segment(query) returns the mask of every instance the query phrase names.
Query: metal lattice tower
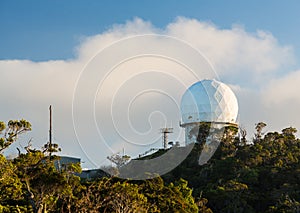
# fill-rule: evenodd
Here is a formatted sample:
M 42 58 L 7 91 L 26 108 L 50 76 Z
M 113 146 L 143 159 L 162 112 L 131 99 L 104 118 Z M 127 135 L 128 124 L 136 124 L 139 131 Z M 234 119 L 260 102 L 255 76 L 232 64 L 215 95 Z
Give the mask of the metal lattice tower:
M 169 133 L 173 133 L 173 128 L 161 128 L 161 133 L 163 134 L 162 138 L 163 136 L 163 145 L 164 149 L 167 149 L 168 141 L 168 135 Z

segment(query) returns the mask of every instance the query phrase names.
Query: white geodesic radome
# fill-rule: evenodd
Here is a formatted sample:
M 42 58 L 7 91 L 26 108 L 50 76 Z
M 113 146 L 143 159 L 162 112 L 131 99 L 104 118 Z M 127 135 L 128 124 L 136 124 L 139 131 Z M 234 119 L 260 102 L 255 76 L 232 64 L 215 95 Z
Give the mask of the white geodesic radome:
M 181 102 L 181 112 L 183 125 L 184 124 L 199 122 L 214 122 L 235 123 L 237 119 L 238 113 L 238 104 L 237 99 L 235 95 L 231 89 L 225 84 L 215 80 L 203 80 L 196 83 L 189 87 L 182 97 Z

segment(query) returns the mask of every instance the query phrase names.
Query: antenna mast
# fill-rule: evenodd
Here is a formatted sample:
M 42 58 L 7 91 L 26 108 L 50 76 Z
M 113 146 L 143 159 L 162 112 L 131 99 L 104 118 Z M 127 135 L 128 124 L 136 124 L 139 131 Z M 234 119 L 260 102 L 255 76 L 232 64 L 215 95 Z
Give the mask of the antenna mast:
M 173 133 L 173 128 L 161 128 L 161 132 L 163 135 L 163 145 L 164 149 L 167 149 L 168 141 L 168 135 L 169 133 Z
M 50 115 L 49 124 L 50 122 L 49 129 L 49 141 L 50 155 L 51 157 L 52 142 L 52 107 L 50 104 L 49 111 Z

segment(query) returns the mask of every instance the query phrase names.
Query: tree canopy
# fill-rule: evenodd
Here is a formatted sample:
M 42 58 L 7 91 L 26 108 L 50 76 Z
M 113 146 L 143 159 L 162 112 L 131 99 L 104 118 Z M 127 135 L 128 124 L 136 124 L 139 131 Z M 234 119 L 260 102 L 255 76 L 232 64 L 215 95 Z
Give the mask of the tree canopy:
M 59 156 L 49 154 L 49 148 L 47 144 L 40 150 L 32 150 L 28 148 L 25 153 L 20 153 L 15 159 L 8 159 L 0 152 L 0 212 L 32 212 L 36 213 L 49 212 L 187 212 L 203 212 L 207 213 L 218 212 L 300 212 L 300 141 L 296 136 L 297 129 L 288 127 L 279 132 L 263 132 L 266 123 L 260 122 L 255 126 L 256 132 L 252 140 L 246 141 L 247 131 L 241 128 L 239 133 L 237 127 L 226 127 L 222 130 L 214 131 L 217 135 L 208 141 L 213 145 L 215 140 L 220 140 L 214 154 L 205 164 L 199 165 L 199 157 L 202 151 L 207 148 L 207 139 L 209 124 L 192 130 L 197 136 L 197 142 L 188 156 L 179 166 L 165 175 L 146 180 L 138 180 L 120 179 L 114 176 L 91 179 L 81 179 L 78 175 L 81 171 L 80 164 L 70 164 L 62 169 L 58 169 L 55 165 L 55 161 L 59 160 Z M 1 141 L 0 151 L 3 151 L 16 141 L 19 135 L 31 130 L 31 124 L 23 119 L 19 121 L 10 121 L 6 124 L 0 122 Z M 116 169 L 122 168 L 130 165 L 126 163 L 130 156 L 126 156 L 126 160 L 116 157 L 116 162 L 122 161 Z M 161 151 L 142 158 L 144 159 L 150 158 L 165 153 Z M 59 151 L 59 147 L 56 144 L 50 152 Z M 175 146 L 170 149 L 181 149 Z
M 55 212 L 116 212 L 124 213 L 137 212 L 198 212 L 198 208 L 192 195 L 192 190 L 187 186 L 187 182 L 181 179 L 172 183 L 166 184 L 160 176 L 153 179 L 139 182 L 120 179 L 116 177 L 105 177 L 91 180 L 81 179 L 78 175 L 81 171 L 80 164 L 70 164 L 63 169 L 58 169 L 55 165 L 55 161 L 59 160 L 59 156 L 48 154 L 61 150 L 57 145 L 49 147 L 49 143 L 46 143 L 41 150 L 32 150 L 26 147 L 26 153 L 19 153 L 18 157 L 11 160 L 7 159 L 0 153 L 0 213 L 21 212 L 32 212 L 36 213 Z M 0 121 L 1 134 L 3 134 L 1 138 L 0 151 L 7 149 L 18 137 L 18 135 L 31 130 L 31 124 L 23 119 L 19 121 L 9 121 L 7 125 Z M 126 159 L 121 159 L 123 163 L 128 160 L 129 156 L 125 156 Z M 120 163 L 116 166 L 120 167 L 124 165 Z
M 226 137 L 228 131 L 237 131 L 232 129 L 226 129 L 220 144 L 213 156 L 206 164 L 202 165 L 197 164 L 197 158 L 203 148 L 203 143 L 197 144 L 184 162 L 171 172 L 163 176 L 164 180 L 168 182 L 174 181 L 180 177 L 188 181 L 188 185 L 193 189 L 193 197 L 203 196 L 208 200 L 207 207 L 210 207 L 213 212 L 300 212 L 300 162 L 300 140 L 296 138 L 296 129 L 292 127 L 285 128 L 280 132 L 270 132 L 263 134 L 262 129 L 267 125 L 261 122 L 255 126 L 257 131 L 252 141 L 245 142 L 243 137 L 238 137 L 233 134 L 228 134 L 234 137 Z

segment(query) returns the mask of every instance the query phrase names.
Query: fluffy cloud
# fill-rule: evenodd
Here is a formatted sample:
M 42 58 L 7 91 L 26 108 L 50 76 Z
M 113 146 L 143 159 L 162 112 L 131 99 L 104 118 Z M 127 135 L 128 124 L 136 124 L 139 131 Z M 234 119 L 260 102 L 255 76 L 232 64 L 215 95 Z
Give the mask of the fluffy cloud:
M 273 126 L 276 129 L 284 128 L 289 126 L 300 127 L 300 122 L 298 114 L 299 114 L 300 98 L 299 88 L 300 76 L 300 71 L 296 70 L 285 75 L 280 78 L 275 78 L 271 80 L 261 92 L 262 108 L 266 111 L 266 115 L 268 120 Z
M 237 80 L 238 79 L 246 80 L 247 79 L 255 83 L 258 81 L 265 80 L 262 76 L 269 77 L 268 73 L 273 73 L 279 70 L 282 66 L 293 62 L 294 58 L 292 52 L 292 48 L 288 46 L 281 46 L 271 33 L 259 30 L 255 33 L 249 33 L 244 30 L 242 26 L 233 25 L 232 29 L 220 29 L 213 25 L 214 24 L 184 18 L 180 18 L 174 23 L 168 24 L 166 33 L 181 38 L 197 48 L 211 60 L 219 74 L 224 77 L 229 75 Z
M 240 107 L 240 122 L 249 129 L 260 120 L 271 122 L 271 126 L 280 128 L 282 119 L 277 113 L 286 118 L 282 125 L 293 125 L 299 128 L 300 124 L 294 114 L 299 109 L 300 101 L 297 91 L 300 76 L 299 71 L 292 72 L 286 71 L 286 75 L 279 77 L 278 73 L 294 62 L 292 47 L 280 45 L 271 33 L 260 30 L 254 33 L 247 32 L 240 26 L 234 26 L 230 29 L 221 29 L 211 23 L 180 17 L 162 29 L 157 28 L 150 23 L 137 18 L 122 25 L 115 25 L 105 32 L 94 36 L 83 38 L 81 44 L 76 49 L 77 58 L 70 60 L 37 62 L 17 60 L 0 60 L 0 88 L 2 101 L 1 106 L 1 120 L 24 118 L 33 123 L 33 132 L 27 137 L 32 137 L 37 148 L 47 141 L 48 117 L 48 104 L 54 104 L 54 139 L 62 146 L 64 154 L 82 157 L 85 162 L 84 167 L 98 166 L 112 153 L 125 149 L 130 154 L 135 155 L 153 147 L 162 146 L 158 128 L 166 125 L 174 127 L 174 134 L 170 136 L 171 140 L 183 142 L 183 131 L 177 126 L 180 119 L 179 103 L 181 95 L 190 84 L 202 78 L 218 78 L 231 86 L 238 96 Z M 148 36 L 151 34 L 162 34 L 166 36 Z M 29 138 L 24 137 L 23 144 Z
M 264 98 L 265 103 L 267 106 L 271 106 L 283 104 L 292 102 L 296 104 L 300 104 L 299 93 L 300 71 L 300 70 L 296 70 L 296 71 L 290 73 L 280 78 L 273 79 L 268 83 L 267 87 L 264 92 L 265 100 Z

